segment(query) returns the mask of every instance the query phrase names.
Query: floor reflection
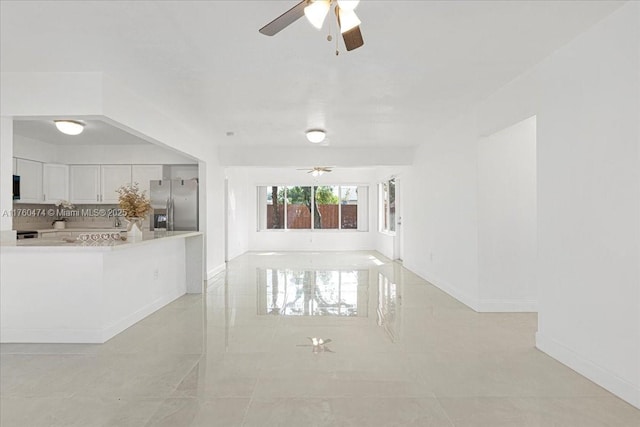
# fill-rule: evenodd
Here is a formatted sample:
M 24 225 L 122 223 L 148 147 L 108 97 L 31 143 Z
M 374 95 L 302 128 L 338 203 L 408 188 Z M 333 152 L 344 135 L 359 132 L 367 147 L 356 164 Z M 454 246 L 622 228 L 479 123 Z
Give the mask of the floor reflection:
M 365 270 L 312 270 L 290 269 L 258 269 L 258 315 L 310 316 L 368 317 L 368 289 L 369 272 Z
M 311 344 L 299 345 L 297 347 L 311 347 L 312 353 L 317 354 L 325 352 L 334 353 L 327 345 L 329 343 L 333 341 L 330 339 L 325 339 L 313 337 L 306 337 L 310 340 Z
M 395 282 L 380 272 L 378 275 L 378 295 L 377 322 L 379 326 L 383 327 L 385 331 L 389 336 L 393 342 L 399 341 L 400 333 L 401 315 L 400 317 L 401 301 L 399 288 Z
M 0 344 L 0 427 L 97 426 L 131 425 L 140 426 L 351 426 L 430 425 L 437 426 L 640 426 L 640 412 L 535 348 L 536 315 L 532 313 L 477 313 L 382 255 L 365 252 L 346 253 L 248 253 L 229 262 L 227 270 L 209 281 L 206 295 L 189 294 L 181 297 L 102 344 Z

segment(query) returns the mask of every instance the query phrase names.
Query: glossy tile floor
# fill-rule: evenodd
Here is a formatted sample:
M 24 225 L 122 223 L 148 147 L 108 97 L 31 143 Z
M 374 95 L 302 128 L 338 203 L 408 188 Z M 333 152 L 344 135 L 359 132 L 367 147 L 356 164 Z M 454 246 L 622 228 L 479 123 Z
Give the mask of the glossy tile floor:
M 376 253 L 357 252 L 325 254 L 251 253 L 231 261 L 227 274 L 212 281 L 206 296 L 186 295 L 102 345 L 2 345 L 0 359 L 0 426 L 383 426 L 404 425 L 427 426 L 640 426 L 640 411 L 535 349 L 536 316 L 532 314 L 477 314 L 408 271 Z

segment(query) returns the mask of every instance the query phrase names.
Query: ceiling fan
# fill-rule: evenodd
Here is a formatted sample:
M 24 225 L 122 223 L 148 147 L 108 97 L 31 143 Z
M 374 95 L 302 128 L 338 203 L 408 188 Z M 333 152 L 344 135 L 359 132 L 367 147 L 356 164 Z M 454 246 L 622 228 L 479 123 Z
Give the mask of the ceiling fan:
M 305 168 L 299 169 L 297 170 L 302 170 L 306 171 L 311 174 L 315 177 L 321 176 L 322 174 L 331 172 L 333 168 L 329 167 L 323 167 L 317 166 L 310 169 Z
M 302 0 L 302 1 L 260 29 L 259 32 L 265 35 L 272 36 L 276 34 L 300 18 L 305 15 L 311 24 L 317 29 L 321 29 L 325 19 L 331 8 L 334 7 L 337 20 L 347 51 L 350 51 L 362 46 L 364 43 L 359 26 L 361 22 L 355 13 L 354 9 L 358 4 L 360 0 Z

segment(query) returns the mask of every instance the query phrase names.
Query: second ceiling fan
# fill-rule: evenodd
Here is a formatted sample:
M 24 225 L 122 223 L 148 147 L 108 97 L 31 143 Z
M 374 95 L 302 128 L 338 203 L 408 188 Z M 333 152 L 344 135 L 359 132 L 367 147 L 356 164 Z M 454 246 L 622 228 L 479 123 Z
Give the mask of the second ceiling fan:
M 325 173 L 333 172 L 332 171 L 332 167 L 325 167 L 317 166 L 310 169 L 306 168 L 298 169 L 299 170 L 305 171 L 315 177 L 318 177 Z
M 364 43 L 359 26 L 361 22 L 355 13 L 354 9 L 358 4 L 360 0 L 304 0 L 299 3 L 260 29 L 259 32 L 265 35 L 272 36 L 276 34 L 300 18 L 305 15 L 311 24 L 317 29 L 321 29 L 327 15 L 333 6 L 339 26 L 347 51 L 350 51 L 362 46 Z

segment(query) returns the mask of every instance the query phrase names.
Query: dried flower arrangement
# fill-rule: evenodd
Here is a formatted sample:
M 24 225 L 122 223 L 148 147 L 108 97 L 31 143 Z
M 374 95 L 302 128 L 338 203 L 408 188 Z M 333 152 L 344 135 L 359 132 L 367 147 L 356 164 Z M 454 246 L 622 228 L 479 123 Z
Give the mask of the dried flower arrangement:
M 54 204 L 56 207 L 55 211 L 56 215 L 52 223 L 52 224 L 58 221 L 67 221 L 67 219 L 64 215 L 71 212 L 68 212 L 76 207 L 72 203 L 66 200 L 60 200 Z
M 126 185 L 121 187 L 116 190 L 119 195 L 119 207 L 124 213 L 125 218 L 128 220 L 135 218 L 144 218 L 151 209 L 150 200 L 146 195 L 146 191 L 139 192 L 140 190 L 137 182 L 132 185 Z

